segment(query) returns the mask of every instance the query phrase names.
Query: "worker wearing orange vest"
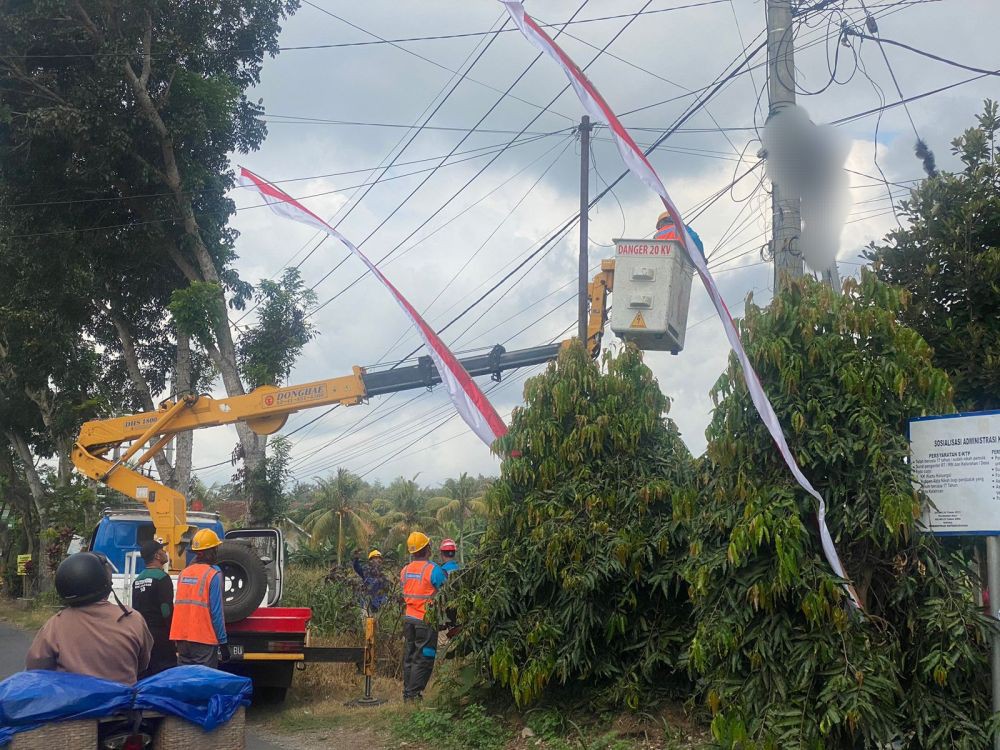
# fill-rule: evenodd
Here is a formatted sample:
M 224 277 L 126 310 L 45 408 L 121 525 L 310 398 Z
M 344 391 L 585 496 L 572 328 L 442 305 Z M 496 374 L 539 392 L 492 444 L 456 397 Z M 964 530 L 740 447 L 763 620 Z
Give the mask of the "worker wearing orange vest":
M 216 564 L 221 539 L 212 529 L 200 529 L 194 536 L 191 547 L 196 554 L 195 561 L 181 572 L 177 582 L 170 637 L 175 642 L 179 664 L 199 664 L 215 668 L 219 662 L 219 653 L 221 649 L 223 662 L 230 660 L 222 605 L 223 588 L 221 570 Z
M 658 216 L 656 224 L 656 232 L 653 239 L 660 240 L 671 240 L 681 242 L 681 237 L 677 234 L 676 226 L 672 217 L 669 212 L 665 211 Z M 686 226 L 687 230 L 701 254 L 704 258 L 704 246 L 698 234 L 690 227 Z
M 403 694 L 405 702 L 421 699 L 423 691 L 430 679 L 437 651 L 437 630 L 425 621 L 428 605 L 447 578 L 445 572 L 429 558 L 431 553 L 430 540 L 423 532 L 412 532 L 407 539 L 407 545 L 412 561 L 402 569 L 400 577 L 405 605 L 404 631 Z

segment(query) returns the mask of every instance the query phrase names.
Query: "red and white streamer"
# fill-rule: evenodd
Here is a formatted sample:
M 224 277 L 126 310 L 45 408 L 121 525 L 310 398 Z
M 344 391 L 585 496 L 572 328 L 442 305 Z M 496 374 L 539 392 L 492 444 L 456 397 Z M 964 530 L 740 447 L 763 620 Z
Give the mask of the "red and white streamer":
M 741 343 L 736 326 L 701 253 L 697 249 L 663 183 L 641 150 L 599 92 L 575 63 L 525 11 L 521 0 L 500 0 L 523 35 L 539 50 L 551 58 L 561 67 L 590 117 L 607 125 L 618 150 L 629 170 L 660 196 L 676 227 L 685 227 L 682 237 L 687 254 L 694 265 L 720 317 L 727 337 L 741 365 L 751 398 L 794 478 L 818 503 L 817 518 L 824 554 L 834 572 L 843 579 L 847 578 L 826 523 L 826 507 L 824 499 L 803 474 L 790 450 L 775 412 Z M 847 590 L 854 604 L 860 608 L 860 602 L 852 586 L 847 585 Z
M 455 356 L 416 310 L 365 254 L 344 236 L 313 212 L 272 184 L 241 166 L 239 179 L 242 185 L 256 191 L 273 211 L 282 216 L 308 225 L 337 239 L 359 258 L 389 291 L 419 332 L 459 414 L 474 432 L 489 446 L 507 432 L 507 427 L 488 399 Z

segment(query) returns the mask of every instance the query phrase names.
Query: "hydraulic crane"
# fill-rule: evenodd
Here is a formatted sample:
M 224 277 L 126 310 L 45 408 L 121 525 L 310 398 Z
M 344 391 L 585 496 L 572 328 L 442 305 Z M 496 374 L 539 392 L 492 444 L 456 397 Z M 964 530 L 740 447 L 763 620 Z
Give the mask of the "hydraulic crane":
M 184 495 L 142 474 L 140 470 L 180 432 L 242 422 L 262 436 L 281 430 L 290 414 L 306 409 L 331 405 L 355 406 L 374 396 L 433 386 L 442 381 L 430 357 L 420 357 L 415 365 L 373 372 L 355 366 L 351 375 L 284 387 L 262 386 L 245 395 L 219 399 L 203 394 L 184 394 L 160 403 L 158 410 L 84 423 L 71 456 L 78 471 L 144 504 L 150 513 L 157 536 L 167 544 L 173 570 L 178 571 L 183 567 L 191 534 Z M 499 345 L 487 353 L 459 360 L 471 376 L 490 375 L 498 381 L 503 372 L 555 360 L 567 341 L 509 352 Z M 598 356 L 607 316 L 607 297 L 614 285 L 615 260 L 603 260 L 600 271 L 588 286 L 590 304 L 587 347 L 593 357 Z M 131 443 L 116 459 L 112 456 L 127 443 Z

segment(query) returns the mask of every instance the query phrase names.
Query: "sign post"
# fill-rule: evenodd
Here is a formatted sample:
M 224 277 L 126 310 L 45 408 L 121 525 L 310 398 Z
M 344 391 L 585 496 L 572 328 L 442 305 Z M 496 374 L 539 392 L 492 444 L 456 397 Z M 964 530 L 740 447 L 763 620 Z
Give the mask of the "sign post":
M 19 554 L 16 559 L 17 565 L 17 575 L 21 577 L 22 583 L 22 598 L 27 598 L 28 577 L 28 565 L 32 559 L 32 555 L 28 554 Z
M 928 496 L 932 505 L 924 509 L 924 525 L 930 533 L 945 536 L 986 536 L 990 614 L 1000 621 L 1000 411 L 946 415 L 910 420 L 911 464 L 915 485 Z M 992 645 L 992 707 L 994 712 L 1000 711 L 1000 637 L 995 636 Z M 994 750 L 1000 750 L 1000 734 L 994 737 Z

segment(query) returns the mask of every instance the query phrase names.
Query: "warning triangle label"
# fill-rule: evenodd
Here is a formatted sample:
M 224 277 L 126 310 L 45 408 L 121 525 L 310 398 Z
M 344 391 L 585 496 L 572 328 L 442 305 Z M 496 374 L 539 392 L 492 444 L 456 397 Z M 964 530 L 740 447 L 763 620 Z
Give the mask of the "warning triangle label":
M 637 328 L 644 329 L 648 327 L 641 312 L 637 312 L 630 325 L 630 328 Z

